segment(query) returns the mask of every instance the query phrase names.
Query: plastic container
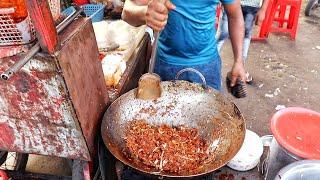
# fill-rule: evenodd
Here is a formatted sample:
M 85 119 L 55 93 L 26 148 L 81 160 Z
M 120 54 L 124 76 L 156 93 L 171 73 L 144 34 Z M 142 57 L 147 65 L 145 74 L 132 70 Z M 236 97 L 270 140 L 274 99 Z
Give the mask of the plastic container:
M 104 11 L 105 5 L 101 4 L 87 4 L 81 7 L 83 8 L 86 15 L 86 16 L 91 18 L 92 22 L 98 22 L 103 20 L 104 15 Z
M 28 17 L 28 14 L 25 0 L 1 0 L 0 3 L 0 8 L 14 8 L 14 13 L 11 14 L 11 17 L 14 21 L 14 23 L 18 23 L 24 20 Z
M 12 8 L 0 8 L 0 46 L 11 46 L 24 45 L 29 43 L 35 40 L 35 32 L 32 24 L 30 20 L 28 17 L 21 21 L 21 17 L 19 20 L 20 22 L 18 22 L 18 18 L 14 20 L 13 17 L 15 12 L 15 8 L 11 7 Z
M 14 46 L 23 45 L 31 43 L 36 39 L 36 35 L 34 27 L 28 15 L 26 4 L 26 0 L 0 0 L 0 46 Z M 60 0 L 48 0 L 50 6 L 51 14 L 56 21 L 60 16 Z M 11 52 L 6 48 L 6 53 L 2 53 L 1 57 L 5 54 L 15 54 L 17 47 L 13 47 Z
M 69 7 L 62 11 L 62 15 L 66 16 L 66 17 L 70 15 L 74 12 L 76 11 L 74 7 L 72 6 Z
M 276 176 L 280 169 L 293 162 L 305 159 L 320 159 L 320 113 L 310 110 L 302 108 L 292 107 L 294 108 L 287 108 L 279 111 L 272 117 L 271 122 L 271 130 L 274 136 L 270 148 L 270 152 L 269 157 L 267 163 L 267 167 L 266 180 L 273 180 Z
M 103 20 L 104 15 L 104 11 L 105 5 L 101 4 L 87 4 L 83 6 L 82 7 L 87 17 L 91 18 L 92 22 L 98 22 Z M 68 16 L 74 12 L 75 10 L 76 9 L 72 6 L 70 6 L 62 12 L 63 15 Z
M 227 164 L 227 166 L 235 170 L 240 171 L 246 171 L 250 170 L 254 168 L 259 164 L 261 155 L 262 155 L 263 151 L 263 144 L 259 136 L 255 133 L 249 130 L 246 130 L 245 139 L 243 144 L 241 148 L 234 158 Z

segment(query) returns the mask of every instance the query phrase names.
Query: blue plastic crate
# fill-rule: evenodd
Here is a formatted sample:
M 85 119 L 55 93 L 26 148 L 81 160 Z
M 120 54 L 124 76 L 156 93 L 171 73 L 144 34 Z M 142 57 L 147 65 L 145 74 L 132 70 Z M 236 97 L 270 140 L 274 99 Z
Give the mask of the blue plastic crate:
M 92 22 L 98 22 L 103 20 L 104 15 L 104 11 L 105 5 L 101 4 L 87 4 L 83 6 L 82 7 L 87 17 L 90 17 L 92 20 Z
M 88 4 L 81 6 L 83 8 L 84 12 L 85 13 L 87 17 L 91 18 L 92 22 L 98 22 L 103 20 L 104 15 L 104 11 L 105 5 L 101 4 Z M 68 16 L 72 14 L 75 10 L 76 9 L 72 6 L 70 6 L 61 13 L 65 15 L 66 16 Z
M 62 14 L 67 17 L 72 14 L 72 13 L 76 11 L 74 7 L 72 6 L 69 7 L 62 11 Z

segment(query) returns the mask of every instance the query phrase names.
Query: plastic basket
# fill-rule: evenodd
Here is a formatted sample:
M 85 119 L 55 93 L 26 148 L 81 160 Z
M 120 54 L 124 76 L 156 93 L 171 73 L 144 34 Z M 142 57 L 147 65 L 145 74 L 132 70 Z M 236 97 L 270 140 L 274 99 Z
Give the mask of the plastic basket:
M 12 14 L 16 11 L 15 10 L 12 6 L 12 8 L 0 8 L 0 46 L 9 46 L 16 45 L 14 46 L 28 44 L 34 41 L 36 37 L 35 31 L 29 16 L 22 22 L 20 22 L 20 24 L 15 23 L 12 18 Z M 60 18 L 61 11 L 60 6 L 60 0 L 48 0 L 53 18 L 56 20 Z M 23 28 L 21 30 L 21 28 L 22 23 L 23 24 Z M 29 37 L 27 39 L 27 41 L 25 37 Z
M 101 4 L 88 4 L 81 6 L 83 8 L 84 12 L 85 13 L 87 17 L 91 18 L 92 22 L 98 22 L 103 20 L 104 15 L 104 11 L 105 5 Z M 72 14 L 75 10 L 76 11 L 74 7 L 72 6 L 70 6 L 61 13 L 65 16 L 68 16 Z
M 76 11 L 74 7 L 72 6 L 69 7 L 62 11 L 62 15 L 63 15 L 67 17 L 71 15 L 72 13 Z
M 98 22 L 103 20 L 104 15 L 104 11 L 105 5 L 101 4 L 88 4 L 81 7 L 83 8 L 86 15 L 86 16 L 91 18 L 92 22 Z
M 35 38 L 35 33 L 34 28 L 31 22 L 29 17 L 27 17 L 27 19 L 23 21 L 24 23 L 24 28 L 23 28 L 19 30 L 17 25 L 13 20 L 11 16 L 14 12 L 14 8 L 0 8 L 0 46 L 22 45 L 32 42 Z M 21 33 L 23 31 L 27 37 L 28 41 L 26 41 Z

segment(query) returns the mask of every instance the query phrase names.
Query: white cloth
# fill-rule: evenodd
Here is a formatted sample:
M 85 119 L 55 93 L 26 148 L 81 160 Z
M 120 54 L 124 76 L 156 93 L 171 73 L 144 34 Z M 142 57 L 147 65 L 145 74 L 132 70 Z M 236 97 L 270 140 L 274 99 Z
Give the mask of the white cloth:
M 262 0 L 241 0 L 241 5 L 244 6 L 256 7 L 260 8 L 262 4 Z

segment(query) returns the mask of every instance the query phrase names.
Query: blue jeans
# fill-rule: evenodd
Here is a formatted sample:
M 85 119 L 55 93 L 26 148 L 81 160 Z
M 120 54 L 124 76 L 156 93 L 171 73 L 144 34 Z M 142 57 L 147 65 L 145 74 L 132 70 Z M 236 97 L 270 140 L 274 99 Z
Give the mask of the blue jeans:
M 243 45 L 243 50 L 242 52 L 243 56 L 243 60 L 246 61 L 250 44 L 252 33 L 253 26 L 257 12 L 258 12 L 259 8 L 255 7 L 246 6 L 242 6 L 242 10 L 245 26 L 245 35 Z M 228 25 L 228 21 L 226 12 L 224 10 L 224 13 L 223 13 L 220 25 L 220 34 L 218 38 L 217 48 L 220 53 L 222 46 L 224 42 L 229 36 Z
M 188 68 L 193 68 L 197 70 L 202 73 L 206 80 L 208 86 L 209 86 L 218 90 L 221 90 L 221 60 L 220 58 L 211 61 L 207 63 L 199 65 L 187 66 L 189 65 L 173 65 L 160 60 L 159 59 L 156 61 L 155 68 L 154 72 L 158 74 L 161 78 L 163 81 L 174 80 L 175 77 L 178 72 L 183 69 Z M 179 79 L 181 80 L 185 80 L 191 82 L 198 83 L 202 83 L 202 82 L 200 78 L 196 73 L 192 72 L 186 72 L 182 74 L 181 75 Z

